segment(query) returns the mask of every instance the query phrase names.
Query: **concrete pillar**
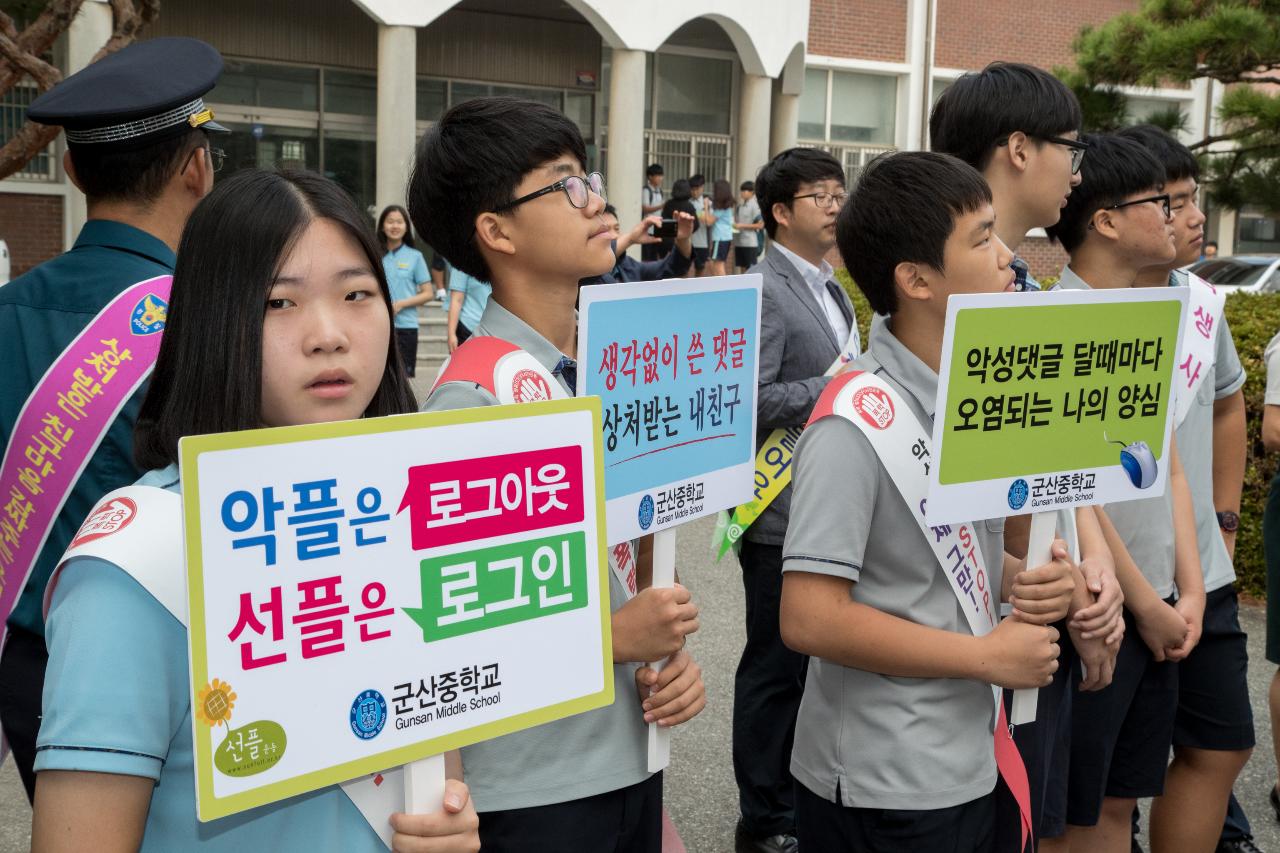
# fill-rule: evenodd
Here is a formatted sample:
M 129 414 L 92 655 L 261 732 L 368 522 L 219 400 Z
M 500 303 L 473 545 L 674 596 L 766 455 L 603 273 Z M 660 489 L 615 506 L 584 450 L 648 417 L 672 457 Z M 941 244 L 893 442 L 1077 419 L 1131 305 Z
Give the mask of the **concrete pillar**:
M 931 68 L 930 43 L 930 23 L 931 3 L 927 0 L 909 0 L 908 7 L 906 58 L 910 66 L 906 104 L 905 139 L 901 141 L 901 147 L 907 150 L 920 150 L 926 147 L 927 131 L 928 93 L 930 88 Z
M 606 184 L 608 196 L 618 213 L 621 228 L 624 232 L 640 221 L 641 189 L 645 180 L 644 137 L 646 54 L 641 50 L 613 48 L 609 100 L 609 121 L 607 131 L 607 167 Z
M 786 94 L 779 86 L 773 93 L 769 151 L 771 157 L 796 145 L 798 131 L 800 94 Z
M 738 120 L 735 165 L 738 177 L 736 182 L 729 176 L 735 190 L 742 180 L 754 180 L 757 171 L 769 160 L 769 146 L 771 139 L 771 112 L 772 80 L 768 77 L 744 73 L 742 76 Z
M 416 137 L 416 28 L 409 26 L 378 25 L 376 172 L 375 191 L 378 211 L 390 204 L 405 205 L 405 188 L 415 149 Z
M 67 62 L 66 75 L 70 76 L 85 67 L 111 36 L 113 28 L 113 14 L 106 0 L 91 0 L 83 4 L 67 31 Z M 87 218 L 86 198 L 80 191 L 66 179 L 67 192 L 64 198 L 64 246 L 69 250 Z
M 1237 211 L 1232 209 L 1220 208 L 1216 236 L 1210 236 L 1206 239 L 1215 239 L 1219 244 L 1218 255 L 1223 257 L 1235 254 L 1235 242 L 1237 227 Z

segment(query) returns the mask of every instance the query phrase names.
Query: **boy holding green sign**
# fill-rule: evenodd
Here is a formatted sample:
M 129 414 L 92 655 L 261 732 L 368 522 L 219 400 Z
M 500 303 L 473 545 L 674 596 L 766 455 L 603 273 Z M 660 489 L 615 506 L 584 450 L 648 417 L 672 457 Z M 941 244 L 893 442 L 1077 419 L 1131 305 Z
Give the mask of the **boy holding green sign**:
M 1129 850 L 1131 817 L 1137 798 L 1161 795 L 1177 706 L 1178 678 L 1176 662 L 1187 657 L 1199 638 L 1205 598 L 1191 497 L 1174 438 L 1170 437 L 1170 483 L 1163 497 L 1109 504 L 1102 518 L 1125 597 L 1127 631 L 1117 660 L 1115 681 L 1106 691 L 1079 694 L 1074 700 L 1066 837 L 1071 849 L 1114 851 Z M 1142 269 L 1171 264 L 1176 258 L 1170 201 L 1164 167 L 1140 143 L 1114 136 L 1088 135 L 1090 167 L 1049 234 L 1071 255 L 1059 286 L 1070 289 L 1133 287 Z
M 945 849 L 995 851 L 997 772 L 1019 801 L 1025 843 L 1030 824 L 1026 771 L 1008 733 L 994 687 L 1033 688 L 1048 684 L 1058 665 L 1058 631 L 1049 625 L 1065 616 L 1077 586 L 1064 542 L 1054 543 L 1054 561 L 1030 571 L 1003 550 L 1002 518 L 931 528 L 924 519 L 930 439 L 948 297 L 952 294 L 1013 290 L 1012 254 L 997 237 L 990 190 L 978 172 L 950 156 L 918 152 L 880 158 L 863 173 L 837 223 L 837 239 L 851 272 L 877 314 L 866 353 L 826 388 L 796 449 L 792 511 L 783 552 L 782 634 L 789 647 L 811 656 L 792 759 L 801 850 Z M 998 621 L 999 602 L 1011 603 L 1015 618 Z

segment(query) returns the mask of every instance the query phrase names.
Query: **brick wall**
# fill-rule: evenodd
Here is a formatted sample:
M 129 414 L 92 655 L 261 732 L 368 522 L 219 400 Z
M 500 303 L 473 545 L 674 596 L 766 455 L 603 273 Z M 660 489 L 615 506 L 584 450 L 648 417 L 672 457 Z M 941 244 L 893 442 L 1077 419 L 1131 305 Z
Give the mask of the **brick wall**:
M 906 0 L 811 0 L 807 49 L 809 53 L 827 56 L 898 62 L 905 61 L 907 4 Z
M 7 243 L 10 256 L 11 277 L 15 277 L 35 266 L 63 252 L 63 197 L 55 195 L 39 195 L 15 193 L 0 193 L 0 238 Z
M 1123 12 L 1138 10 L 1138 0 L 1076 0 L 1068 3 L 1054 0 L 935 0 L 937 9 L 935 67 L 976 70 L 995 60 L 1019 61 L 1048 69 L 1073 65 L 1072 41 L 1084 25 L 1101 23 Z M 811 8 L 810 40 L 815 27 L 814 18 L 820 4 L 813 1 Z
M 1033 276 L 1040 279 L 1050 276 L 1057 277 L 1067 262 L 1067 254 L 1056 244 L 1050 242 L 1046 237 L 1025 239 L 1018 249 L 1018 254 L 1027 262 Z

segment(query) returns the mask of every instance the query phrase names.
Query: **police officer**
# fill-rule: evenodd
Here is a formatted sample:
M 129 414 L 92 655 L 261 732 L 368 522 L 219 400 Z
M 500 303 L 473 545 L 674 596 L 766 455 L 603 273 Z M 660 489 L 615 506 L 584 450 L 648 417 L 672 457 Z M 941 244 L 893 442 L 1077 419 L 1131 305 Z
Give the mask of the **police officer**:
M 227 133 L 201 99 L 217 82 L 224 63 L 211 46 L 190 38 L 159 38 L 126 47 L 76 73 L 36 99 L 26 111 L 30 120 L 64 127 L 67 145 L 64 167 L 69 179 L 86 195 L 88 219 L 71 250 L 15 279 L 0 291 L 0 427 L 0 443 L 6 450 L 4 466 L 25 464 L 26 447 L 18 447 L 13 431 L 25 404 L 49 369 L 114 298 L 136 283 L 172 273 L 180 234 L 193 208 L 210 190 L 224 154 L 210 145 L 211 135 Z M 31 572 L 7 620 L 7 640 L 0 658 L 0 718 L 29 798 L 34 797 L 33 765 L 47 655 L 43 637 L 42 598 L 50 572 L 101 495 L 134 482 L 141 474 L 132 461 L 132 433 L 143 394 L 138 390 L 100 434 L 100 441 L 54 516 L 60 495 L 39 495 L 53 520 L 42 548 L 28 565 L 9 565 L 2 582 L 17 585 Z M 163 305 L 152 304 L 148 324 L 163 322 Z M 38 512 L 26 519 L 32 526 L 41 524 Z M 15 537 L 19 532 L 11 526 L 2 532 Z

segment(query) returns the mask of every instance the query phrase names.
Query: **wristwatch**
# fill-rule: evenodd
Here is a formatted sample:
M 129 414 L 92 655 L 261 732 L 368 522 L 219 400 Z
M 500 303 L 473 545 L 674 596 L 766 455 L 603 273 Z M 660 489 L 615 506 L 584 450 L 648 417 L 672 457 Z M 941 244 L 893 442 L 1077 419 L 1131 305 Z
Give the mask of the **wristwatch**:
M 1216 513 L 1219 525 L 1224 532 L 1233 533 L 1238 530 L 1240 518 L 1237 512 L 1227 510 Z

